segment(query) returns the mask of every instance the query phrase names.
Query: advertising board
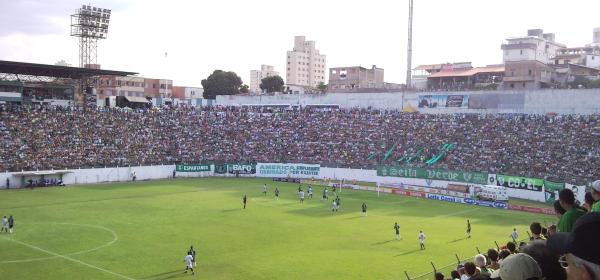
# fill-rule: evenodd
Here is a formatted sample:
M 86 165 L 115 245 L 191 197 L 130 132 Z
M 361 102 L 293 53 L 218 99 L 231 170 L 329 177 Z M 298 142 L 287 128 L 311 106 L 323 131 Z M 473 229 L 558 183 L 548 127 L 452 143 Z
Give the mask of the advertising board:
M 509 210 L 512 210 L 526 212 L 544 214 L 551 215 L 555 215 L 555 213 L 553 209 L 548 208 L 544 208 L 527 206 L 509 204 L 508 207 Z
M 494 208 L 498 208 L 507 209 L 509 205 L 505 202 L 499 201 L 485 201 L 477 200 L 470 198 L 465 198 L 462 203 L 467 204 L 473 205 L 490 207 Z

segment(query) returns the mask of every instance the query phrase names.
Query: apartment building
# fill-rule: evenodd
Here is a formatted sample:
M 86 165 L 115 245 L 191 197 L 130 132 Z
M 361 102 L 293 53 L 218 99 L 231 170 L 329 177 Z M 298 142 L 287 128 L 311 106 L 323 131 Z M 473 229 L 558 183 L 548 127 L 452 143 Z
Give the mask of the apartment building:
M 314 87 L 316 87 L 321 83 L 326 83 L 326 56 L 322 54 L 316 49 L 314 41 L 306 41 L 305 36 L 296 36 L 294 42 L 294 46 L 293 50 L 287 52 L 286 75 L 286 84 L 291 85 Z
M 279 76 L 279 72 L 275 71 L 274 72 L 274 67 L 269 65 L 261 65 L 261 69 L 259 70 L 251 70 L 250 73 L 250 82 L 249 91 L 252 93 L 258 93 L 262 92 L 260 88 L 260 86 L 262 79 L 272 76 Z

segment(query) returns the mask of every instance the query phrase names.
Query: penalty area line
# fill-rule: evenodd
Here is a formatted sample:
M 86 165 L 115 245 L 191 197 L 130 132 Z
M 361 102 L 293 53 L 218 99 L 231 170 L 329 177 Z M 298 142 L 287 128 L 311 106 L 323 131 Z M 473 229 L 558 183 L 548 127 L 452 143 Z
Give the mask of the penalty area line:
M 60 258 L 89 267 L 112 275 L 117 276 L 121 278 L 130 280 L 134 280 L 136 279 L 121 274 L 104 269 L 84 262 L 76 259 L 53 252 L 46 250 L 30 244 L 16 240 L 7 238 L 5 237 L 4 239 L 14 242 L 33 249 L 52 255 Z

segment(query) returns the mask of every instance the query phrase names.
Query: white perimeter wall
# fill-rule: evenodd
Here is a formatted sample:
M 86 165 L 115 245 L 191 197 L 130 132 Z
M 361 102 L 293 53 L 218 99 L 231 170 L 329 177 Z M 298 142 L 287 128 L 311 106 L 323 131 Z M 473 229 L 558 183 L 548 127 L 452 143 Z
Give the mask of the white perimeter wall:
M 516 113 L 539 114 L 555 113 L 562 114 L 595 114 L 600 113 L 600 89 L 547 89 L 543 90 L 480 91 L 443 92 L 393 93 L 339 93 L 317 94 L 304 94 L 294 95 L 284 94 L 264 96 L 217 96 L 215 104 L 231 106 L 280 104 L 289 105 L 296 105 L 327 104 L 338 105 L 343 108 L 369 108 L 402 110 L 409 107 L 422 113 L 433 114 L 478 113 L 490 114 L 503 113 Z M 424 95 L 468 95 L 471 100 L 475 98 L 487 105 L 482 109 L 469 100 L 470 108 L 418 108 L 418 98 Z
M 68 185 L 77 184 L 88 184 L 130 181 L 132 172 L 135 171 L 137 180 L 147 180 L 171 178 L 175 169 L 175 165 L 163 165 L 157 166 L 120 167 L 114 168 L 78 169 L 67 170 L 71 173 L 64 174 L 63 179 L 64 183 Z M 402 184 L 406 186 L 429 187 L 445 189 L 451 184 L 467 184 L 457 182 L 433 180 L 411 178 L 389 177 L 378 177 L 375 170 L 359 169 L 329 168 L 321 167 L 319 175 L 313 177 L 316 179 L 329 179 L 338 180 L 345 179 L 349 184 L 353 180 L 367 182 L 373 182 L 389 184 Z M 515 197 L 530 200 L 545 202 L 545 196 L 543 191 L 539 192 L 517 189 L 507 188 L 507 192 L 510 197 Z M 10 178 L 10 188 L 22 187 L 20 177 L 9 172 L 7 173 L 0 173 L 0 189 L 6 188 L 6 179 Z M 212 171 L 208 172 L 177 172 L 177 177 L 207 177 L 211 176 L 228 177 L 234 177 L 234 174 L 216 174 Z M 238 175 L 241 177 L 254 177 L 258 174 L 249 174 L 247 175 Z M 45 176 L 45 178 L 59 178 L 54 174 L 53 176 Z M 33 179 L 39 179 L 39 176 L 34 176 Z M 214 171 L 214 166 L 210 169 Z
M 403 93 L 329 93 L 327 94 L 300 94 L 296 95 L 284 94 L 265 96 L 239 96 L 241 95 L 229 96 L 219 95 L 216 99 L 216 105 L 223 105 L 231 106 L 252 105 L 281 104 L 292 105 L 299 105 L 304 106 L 318 104 L 327 104 L 338 105 L 343 108 L 352 108 L 359 107 L 363 108 L 372 107 L 374 108 L 403 109 Z
M 162 165 L 160 166 L 148 166 L 126 167 L 104 168 L 80 169 L 71 169 L 66 171 L 70 173 L 63 174 L 63 182 L 68 185 L 77 184 L 89 184 L 111 182 L 116 182 L 129 181 L 132 179 L 131 175 L 135 170 L 136 176 L 136 180 L 147 180 L 171 178 L 175 169 L 175 165 Z M 10 188 L 24 187 L 21 184 L 21 176 L 11 172 L 0 173 L 0 188 L 6 188 L 6 179 L 10 178 Z M 178 172 L 176 177 L 199 177 L 212 176 L 214 172 L 198 172 L 188 173 Z M 58 174 L 43 177 L 47 179 L 54 178 L 59 178 Z M 26 178 L 31 178 L 35 180 L 41 178 L 41 176 L 29 176 Z

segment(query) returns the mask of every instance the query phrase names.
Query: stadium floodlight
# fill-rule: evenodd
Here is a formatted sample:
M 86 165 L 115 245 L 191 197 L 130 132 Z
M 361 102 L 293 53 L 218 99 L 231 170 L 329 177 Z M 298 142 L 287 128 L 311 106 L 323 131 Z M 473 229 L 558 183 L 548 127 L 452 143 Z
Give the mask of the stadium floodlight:
M 111 9 L 105 9 L 88 5 L 83 5 L 71 15 L 71 36 L 79 38 L 79 66 L 82 67 L 89 65 L 97 64 L 97 39 L 107 39 L 108 30 L 111 14 Z

